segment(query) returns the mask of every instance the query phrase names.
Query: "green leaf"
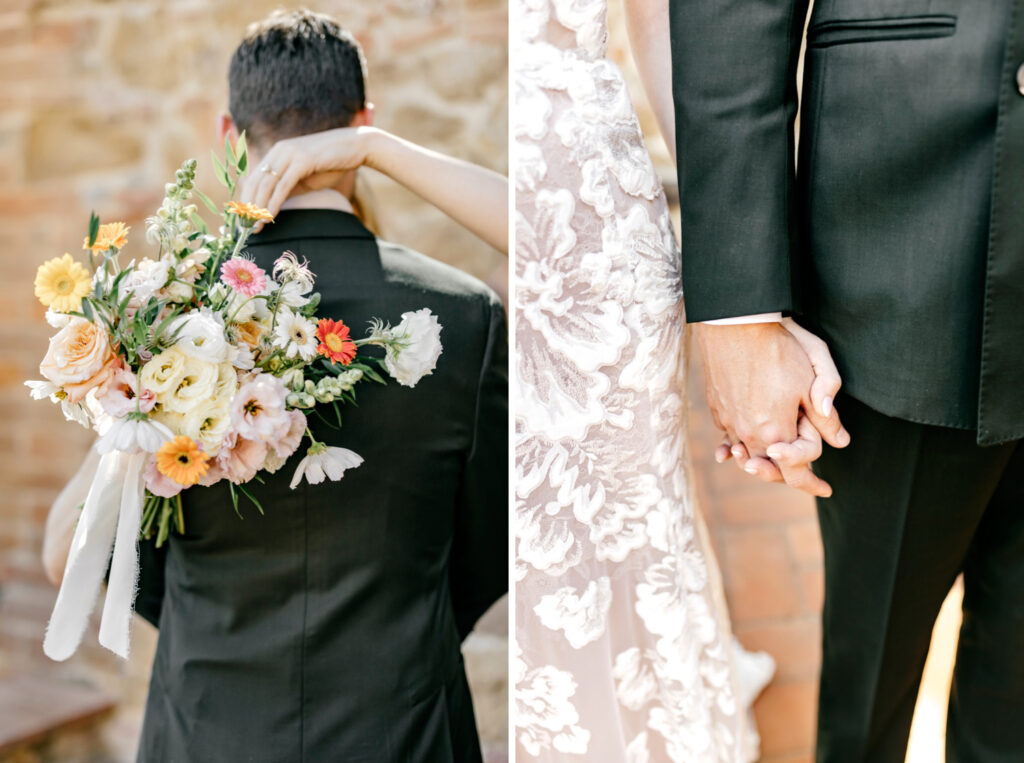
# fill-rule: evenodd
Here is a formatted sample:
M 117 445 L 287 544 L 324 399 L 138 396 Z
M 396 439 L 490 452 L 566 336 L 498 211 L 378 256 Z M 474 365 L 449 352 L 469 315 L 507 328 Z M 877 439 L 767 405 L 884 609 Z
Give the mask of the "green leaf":
M 237 157 L 237 169 L 240 174 L 245 174 L 248 164 L 247 147 L 244 130 L 236 144 L 235 149 Z
M 83 313 L 85 316 L 85 318 L 91 322 L 96 323 L 95 314 L 92 306 L 89 299 L 83 299 L 81 304 Z
M 226 168 L 219 158 L 216 153 L 211 151 L 214 167 L 214 172 L 217 179 L 221 184 L 230 189 L 231 189 L 231 184 L 228 177 Z
M 88 245 L 90 248 L 94 245 L 97 238 L 100 225 L 100 219 L 94 212 L 90 212 L 90 219 L 88 231 Z
M 234 167 L 237 165 L 237 159 L 231 145 L 229 136 L 226 134 L 224 138 L 224 148 L 225 166 Z
M 238 488 L 256 507 L 262 516 L 265 513 L 260 503 L 250 491 L 243 484 L 239 484 Z
M 197 214 L 190 215 L 190 220 L 200 233 L 204 234 L 208 234 L 208 228 L 206 222 Z M 190 237 L 190 240 L 194 240 L 196 234 Z
M 194 187 L 193 191 L 207 207 L 209 209 L 215 214 L 220 215 L 222 212 L 207 195 L 195 188 Z

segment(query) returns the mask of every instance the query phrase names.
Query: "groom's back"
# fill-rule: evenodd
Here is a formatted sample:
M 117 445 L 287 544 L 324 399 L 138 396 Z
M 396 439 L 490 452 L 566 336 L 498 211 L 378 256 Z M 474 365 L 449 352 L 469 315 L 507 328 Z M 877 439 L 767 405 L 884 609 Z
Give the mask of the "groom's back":
M 357 451 L 366 461 L 339 481 L 288 488 L 301 451 L 263 485 L 251 484 L 265 514 L 241 499 L 242 520 L 235 516 L 225 484 L 186 493 L 186 536 L 171 541 L 167 562 L 166 594 L 147 725 L 167 721 L 146 731 L 148 741 L 174 749 L 175 726 L 160 706 L 161 697 L 173 698 L 175 723 L 186 713 L 181 739 L 207 725 L 233 728 L 232 738 L 256 738 L 268 759 L 301 759 L 393 760 L 410 758 L 406 745 L 413 739 L 475 744 L 471 707 L 465 691 L 458 643 L 475 618 L 506 589 L 507 414 L 504 313 L 495 295 L 475 278 L 404 248 L 379 242 L 350 214 L 327 210 L 284 211 L 272 227 L 252 238 L 248 251 L 267 272 L 286 249 L 308 260 L 322 298 L 317 315 L 344 321 L 358 338 L 374 317 L 397 324 L 402 313 L 427 307 L 440 319 L 444 349 L 434 372 L 413 388 L 364 382 L 357 389 L 358 405 L 343 405 L 340 429 L 329 406 L 308 418 L 317 439 Z M 210 695 L 214 685 L 224 698 Z

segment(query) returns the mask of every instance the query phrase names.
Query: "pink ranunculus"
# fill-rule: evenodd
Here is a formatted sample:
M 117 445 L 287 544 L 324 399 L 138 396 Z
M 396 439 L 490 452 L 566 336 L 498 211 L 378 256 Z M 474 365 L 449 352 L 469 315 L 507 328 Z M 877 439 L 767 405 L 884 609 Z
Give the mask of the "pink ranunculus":
M 104 384 L 122 363 L 112 349 L 105 331 L 91 322 L 81 318 L 74 318 L 50 340 L 48 350 L 40 366 L 40 371 L 44 377 L 56 385 L 63 388 L 72 404 L 80 402 L 89 391 Z
M 144 389 L 139 395 L 139 385 L 137 375 L 121 363 L 97 394 L 97 400 L 108 414 L 116 418 L 121 418 L 136 410 L 147 413 L 154 407 L 156 400 L 155 394 L 152 390 Z
M 247 297 L 254 297 L 262 293 L 266 285 L 266 273 L 250 260 L 240 257 L 233 257 L 225 262 L 221 268 L 221 280 L 237 293 Z
M 178 483 L 161 473 L 157 467 L 155 454 L 151 454 L 147 460 L 143 475 L 146 488 L 154 495 L 166 498 L 170 498 L 174 497 L 183 490 L 185 486 Z
M 239 388 L 232 402 L 232 427 L 241 438 L 266 442 L 286 437 L 292 425 L 292 420 L 286 408 L 287 389 L 281 380 L 268 374 L 261 373 L 252 377 Z
M 307 420 L 304 414 L 296 410 L 290 410 L 288 414 L 290 424 L 288 430 L 284 435 L 273 440 L 271 445 L 278 457 L 282 459 L 287 459 L 298 449 L 306 430 Z

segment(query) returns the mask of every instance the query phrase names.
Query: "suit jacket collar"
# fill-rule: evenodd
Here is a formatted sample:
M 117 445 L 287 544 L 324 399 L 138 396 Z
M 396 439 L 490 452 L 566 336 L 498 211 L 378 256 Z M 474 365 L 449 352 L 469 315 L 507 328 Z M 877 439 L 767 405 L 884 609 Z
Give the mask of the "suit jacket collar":
M 247 239 L 250 245 L 266 244 L 302 238 L 328 238 L 375 239 L 374 234 L 365 227 L 355 215 L 338 210 L 328 209 L 298 209 L 294 210 L 282 210 L 273 223 L 266 225 L 263 230 Z

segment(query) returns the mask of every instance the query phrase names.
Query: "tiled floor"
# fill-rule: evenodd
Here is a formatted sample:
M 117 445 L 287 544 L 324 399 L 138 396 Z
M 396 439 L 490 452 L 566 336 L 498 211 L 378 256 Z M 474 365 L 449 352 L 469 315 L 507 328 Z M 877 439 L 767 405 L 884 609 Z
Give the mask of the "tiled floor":
M 697 479 L 698 495 L 718 558 L 736 634 L 748 649 L 770 652 L 778 663 L 777 676 L 754 706 L 762 740 L 763 763 L 802 763 L 813 760 L 817 686 L 820 657 L 820 614 L 823 598 L 822 550 L 812 498 L 785 487 L 760 483 L 730 463 L 718 465 L 712 454 L 720 440 L 705 404 L 700 370 L 695 359 L 691 375 L 692 417 L 692 457 Z M 959 589 L 952 591 L 937 626 L 912 735 L 907 763 L 935 763 L 942 760 L 945 706 L 959 622 Z

